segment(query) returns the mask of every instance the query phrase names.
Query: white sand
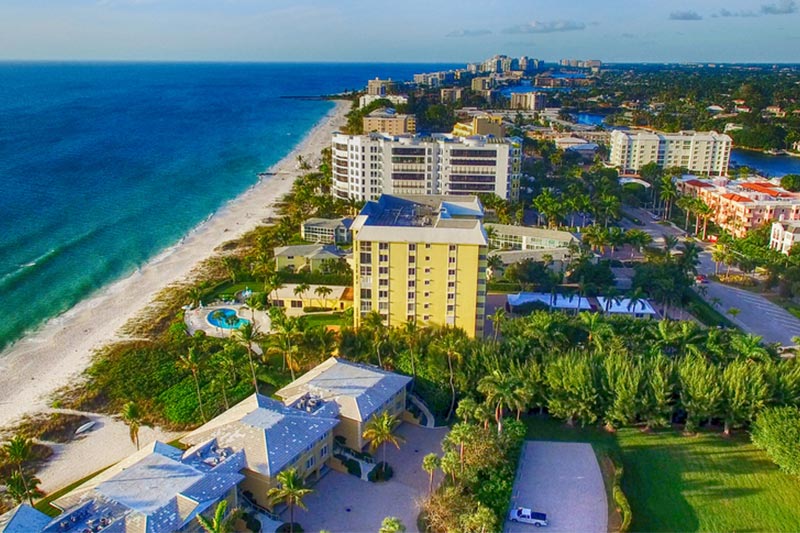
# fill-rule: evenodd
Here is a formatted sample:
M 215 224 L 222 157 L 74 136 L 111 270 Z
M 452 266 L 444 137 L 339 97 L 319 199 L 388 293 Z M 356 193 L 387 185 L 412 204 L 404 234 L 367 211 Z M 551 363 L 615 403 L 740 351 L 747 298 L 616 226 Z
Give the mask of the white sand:
M 310 160 L 317 160 L 320 150 L 329 145 L 332 132 L 342 125 L 350 104 L 346 102 L 337 102 L 335 108 L 324 117 L 295 150 L 269 170 L 277 175 L 266 178 L 221 208 L 209 219 L 190 232 L 180 243 L 166 250 L 128 277 L 114 283 L 62 315 L 51 320 L 38 331 L 19 341 L 0 355 L 0 426 L 6 426 L 23 415 L 47 408 L 48 398 L 54 391 L 79 379 L 81 373 L 89 364 L 94 350 L 119 338 L 117 330 L 149 304 L 155 295 L 166 286 L 185 279 L 199 262 L 211 255 L 216 247 L 256 227 L 266 218 L 274 215 L 273 203 L 289 191 L 296 175 L 296 158 L 299 153 Z M 125 446 L 124 442 L 98 442 L 98 449 L 103 446 Z M 95 451 L 89 450 L 84 457 L 75 460 L 91 460 Z M 94 470 L 107 465 L 99 463 Z
M 127 425 L 119 419 L 107 416 L 69 410 L 54 410 L 61 412 L 85 415 L 95 422 L 95 426 L 89 431 L 79 436 L 69 444 L 46 443 L 54 452 L 48 462 L 37 474 L 42 482 L 40 488 L 46 493 L 50 493 L 118 462 L 136 451 L 135 445 L 131 442 Z M 181 433 L 167 432 L 162 429 L 142 426 L 139 432 L 139 440 L 142 447 L 155 440 L 168 442 L 181 436 Z

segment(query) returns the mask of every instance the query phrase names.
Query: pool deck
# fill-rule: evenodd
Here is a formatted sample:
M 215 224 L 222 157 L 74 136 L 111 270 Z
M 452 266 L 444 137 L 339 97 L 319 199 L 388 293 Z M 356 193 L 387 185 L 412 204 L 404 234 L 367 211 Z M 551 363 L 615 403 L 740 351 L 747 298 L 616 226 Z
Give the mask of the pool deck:
M 230 337 L 235 330 L 217 327 L 211 324 L 207 319 L 208 315 L 218 309 L 232 309 L 236 310 L 239 317 L 254 322 L 258 329 L 262 333 L 269 333 L 271 324 L 268 314 L 264 311 L 254 310 L 243 304 L 221 304 L 212 305 L 199 307 L 191 310 L 186 310 L 184 319 L 190 335 L 194 335 L 195 331 L 203 331 L 209 336 L 220 338 Z

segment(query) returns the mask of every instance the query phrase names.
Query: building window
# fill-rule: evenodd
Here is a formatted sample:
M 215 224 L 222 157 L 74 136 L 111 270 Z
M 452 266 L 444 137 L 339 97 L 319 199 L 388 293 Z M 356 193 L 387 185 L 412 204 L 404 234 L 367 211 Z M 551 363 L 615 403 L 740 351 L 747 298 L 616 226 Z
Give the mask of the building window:
M 379 275 L 388 275 L 389 273 L 389 268 L 387 267 L 379 267 Z
M 328 445 L 326 444 L 322 446 L 320 450 L 320 458 L 323 459 L 328 455 Z
M 360 253 L 360 257 L 359 259 L 361 264 L 367 263 L 371 263 L 372 261 L 371 257 L 371 253 L 367 252 L 362 252 Z
M 380 254 L 379 257 L 379 261 L 382 262 L 388 262 L 388 255 Z
M 382 242 L 380 243 L 379 244 L 379 250 L 388 250 L 389 246 L 388 243 Z
M 431 273 L 431 269 L 429 268 L 425 268 L 424 271 L 425 274 L 429 274 Z
M 430 261 L 430 256 L 425 256 L 425 261 Z
M 449 269 L 448 272 L 448 276 L 455 276 L 456 272 L 456 270 L 454 269 Z
M 408 251 L 411 252 L 416 251 L 416 244 L 414 243 L 409 243 L 408 246 Z
M 449 264 L 454 264 L 456 262 L 456 258 L 454 257 L 449 257 Z
M 409 300 L 413 300 L 415 297 L 415 292 L 408 292 L 407 295 L 407 299 Z
M 409 280 L 408 283 L 408 288 L 415 288 L 415 280 Z
M 425 246 L 426 249 L 430 249 L 431 248 L 431 244 L 430 243 L 426 243 Z
M 305 467 L 307 469 L 309 469 L 313 467 L 315 463 L 315 458 L 313 455 L 306 460 Z
M 378 297 L 382 299 L 387 298 L 388 298 L 388 291 L 386 290 L 380 290 L 378 293 Z
M 303 303 L 302 300 L 291 300 L 291 307 L 294 308 L 301 308 L 303 307 Z
M 408 276 L 415 276 L 416 272 L 415 268 L 409 268 L 408 271 Z
M 409 255 L 408 258 L 408 263 L 410 264 L 415 262 L 415 256 L 411 255 Z
M 449 245 L 449 251 L 456 251 L 456 245 Z
M 429 284 L 430 286 L 430 281 L 429 279 L 425 279 L 424 281 L 424 285 L 428 286 Z

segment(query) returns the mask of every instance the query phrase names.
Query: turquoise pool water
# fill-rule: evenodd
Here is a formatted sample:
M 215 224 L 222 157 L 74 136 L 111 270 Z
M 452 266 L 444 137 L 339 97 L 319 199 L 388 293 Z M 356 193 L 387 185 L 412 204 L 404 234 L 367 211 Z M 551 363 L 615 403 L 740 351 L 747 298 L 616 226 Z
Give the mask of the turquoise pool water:
M 208 314 L 207 319 L 211 325 L 224 329 L 238 329 L 242 326 L 249 323 L 249 320 L 238 317 L 235 310 L 227 308 L 223 308 L 212 311 Z M 221 312 L 222 316 L 219 316 Z

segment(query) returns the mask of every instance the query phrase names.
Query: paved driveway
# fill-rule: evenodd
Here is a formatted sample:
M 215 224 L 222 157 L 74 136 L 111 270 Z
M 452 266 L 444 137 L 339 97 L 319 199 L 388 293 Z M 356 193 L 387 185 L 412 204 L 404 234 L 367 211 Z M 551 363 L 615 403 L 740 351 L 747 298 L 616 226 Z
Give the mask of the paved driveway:
M 586 443 L 576 443 L 529 441 L 524 446 L 512 494 L 511 509 L 518 506 L 531 508 L 537 512 L 547 513 L 549 523 L 548 532 L 559 532 L 606 533 L 608 523 L 608 509 L 605 489 L 599 465 L 591 445 Z M 530 533 L 533 529 L 532 525 L 507 522 L 504 530 L 508 533 Z
M 304 499 L 309 511 L 295 510 L 295 520 L 301 524 L 306 532 L 325 530 L 344 533 L 377 532 L 385 516 L 394 516 L 400 518 L 409 533 L 418 531 L 416 522 L 421 502 L 428 492 L 428 475 L 421 467 L 423 457 L 431 451 L 441 455 L 441 442 L 448 430 L 444 428 L 429 429 L 403 423 L 396 432 L 406 440 L 399 450 L 390 445 L 386 454 L 387 461 L 394 470 L 394 476 L 390 481 L 382 483 L 365 482 L 351 475 L 330 470 L 313 488 L 315 492 Z M 374 455 L 377 461 L 381 460 L 383 450 L 379 449 Z M 281 515 L 285 520 L 289 519 L 288 510 Z

